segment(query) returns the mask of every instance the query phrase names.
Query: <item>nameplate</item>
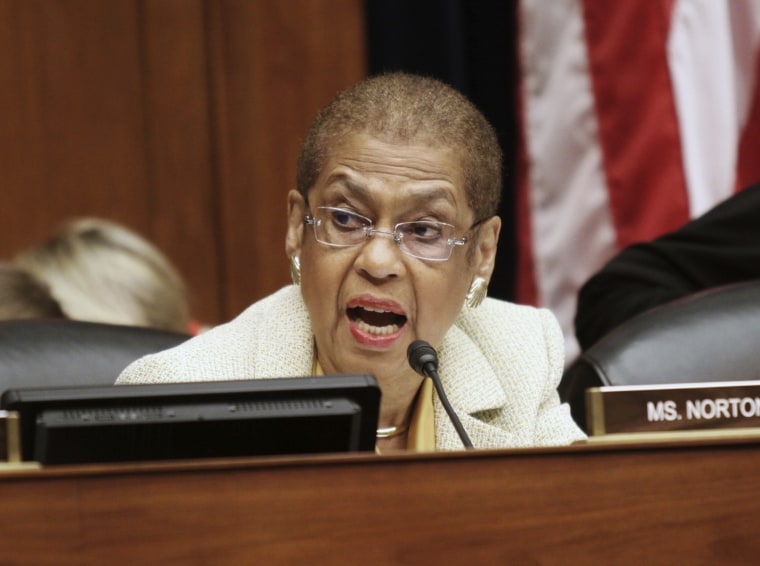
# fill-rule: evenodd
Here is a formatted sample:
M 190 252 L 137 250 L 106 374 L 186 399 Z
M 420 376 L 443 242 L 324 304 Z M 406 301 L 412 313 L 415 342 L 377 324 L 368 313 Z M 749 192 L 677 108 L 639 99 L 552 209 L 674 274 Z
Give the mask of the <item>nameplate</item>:
M 663 385 L 617 386 L 589 388 L 586 392 L 587 426 L 590 435 L 600 435 L 651 432 L 680 431 L 760 427 L 760 381 L 744 381 L 740 382 L 719 382 Z

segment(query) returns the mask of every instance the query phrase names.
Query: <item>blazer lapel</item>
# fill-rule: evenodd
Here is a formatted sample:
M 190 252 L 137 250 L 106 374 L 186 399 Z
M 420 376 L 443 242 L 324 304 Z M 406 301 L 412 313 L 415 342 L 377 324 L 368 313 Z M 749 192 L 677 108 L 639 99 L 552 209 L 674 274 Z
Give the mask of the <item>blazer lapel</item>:
M 439 353 L 439 373 L 443 387 L 451 405 L 476 448 L 491 448 L 508 446 L 514 442 L 513 435 L 502 428 L 488 424 L 487 417 L 489 413 L 503 408 L 507 403 L 507 396 L 493 368 L 476 344 L 460 329 L 454 326 L 445 337 Z M 463 445 L 438 396 L 434 393 L 434 412 L 436 435 L 436 444 L 439 449 L 462 449 Z

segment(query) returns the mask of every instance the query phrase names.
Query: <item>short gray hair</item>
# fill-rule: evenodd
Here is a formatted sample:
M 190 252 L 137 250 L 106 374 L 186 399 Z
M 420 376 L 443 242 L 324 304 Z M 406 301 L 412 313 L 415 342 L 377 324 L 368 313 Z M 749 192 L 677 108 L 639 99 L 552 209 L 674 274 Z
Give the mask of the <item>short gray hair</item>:
M 332 147 L 348 134 L 365 133 L 386 141 L 419 142 L 435 147 L 453 149 L 460 157 L 468 202 L 478 222 L 497 214 L 501 194 L 502 174 L 502 152 L 494 129 L 480 111 L 460 92 L 436 79 L 400 72 L 394 72 L 369 78 L 346 89 L 318 113 L 302 146 L 297 165 L 297 188 L 304 198 L 316 182 Z

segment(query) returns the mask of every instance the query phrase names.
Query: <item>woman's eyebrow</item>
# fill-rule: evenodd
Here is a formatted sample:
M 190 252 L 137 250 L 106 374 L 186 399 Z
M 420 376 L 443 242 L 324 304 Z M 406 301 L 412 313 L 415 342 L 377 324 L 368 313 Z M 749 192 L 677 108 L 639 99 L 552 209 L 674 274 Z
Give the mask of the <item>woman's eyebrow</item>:
M 355 196 L 366 199 L 371 198 L 371 192 L 368 187 L 354 179 L 344 173 L 337 173 L 328 177 L 326 184 L 328 187 L 332 185 L 339 184 L 345 187 L 351 193 Z M 453 204 L 455 204 L 451 191 L 444 187 L 432 184 L 429 186 L 415 187 L 414 192 L 414 197 L 421 197 L 426 200 L 445 200 Z
M 416 198 L 421 198 L 428 201 L 444 200 L 452 205 L 456 205 L 456 201 L 453 197 L 452 192 L 440 186 L 428 186 L 415 189 L 414 194 Z
M 352 194 L 361 198 L 367 198 L 371 195 L 369 189 L 344 173 L 336 173 L 327 178 L 326 185 L 328 188 L 335 185 L 340 185 L 346 188 Z

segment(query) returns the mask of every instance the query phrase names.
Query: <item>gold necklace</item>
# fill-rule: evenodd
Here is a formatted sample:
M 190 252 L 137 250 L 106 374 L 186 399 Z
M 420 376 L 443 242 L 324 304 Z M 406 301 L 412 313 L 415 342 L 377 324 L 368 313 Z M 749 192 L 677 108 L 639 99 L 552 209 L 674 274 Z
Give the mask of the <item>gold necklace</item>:
M 382 439 L 394 437 L 404 433 L 407 429 L 409 425 L 405 424 L 399 427 L 397 426 L 392 426 L 388 427 L 378 428 L 376 432 L 376 436 L 378 439 Z

